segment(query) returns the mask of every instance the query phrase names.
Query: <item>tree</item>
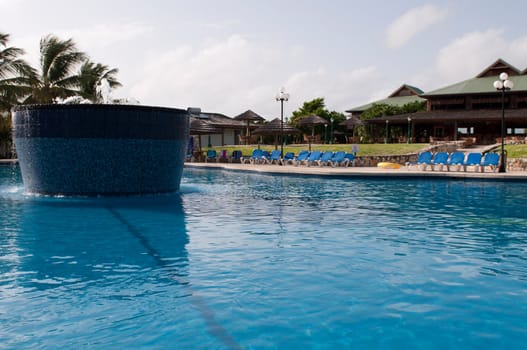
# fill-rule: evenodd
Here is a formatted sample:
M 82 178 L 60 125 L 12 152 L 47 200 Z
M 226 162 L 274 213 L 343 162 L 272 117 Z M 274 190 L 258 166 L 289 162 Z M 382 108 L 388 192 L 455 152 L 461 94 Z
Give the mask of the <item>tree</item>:
M 304 102 L 302 107 L 297 110 L 292 112 L 291 123 L 294 127 L 298 126 L 298 121 L 304 117 L 308 115 L 313 114 L 317 115 L 325 119 L 328 119 L 328 112 L 325 107 L 324 98 L 316 98 L 310 101 Z
M 368 120 L 385 116 L 405 114 L 413 113 L 426 110 L 426 102 L 414 101 L 401 106 L 385 104 L 373 104 L 372 106 L 361 113 L 360 118 L 362 120 Z M 359 126 L 356 131 L 363 140 L 373 139 L 382 137 L 385 131 L 384 126 L 375 128 L 364 126 Z
M 363 120 L 367 120 L 384 116 L 404 114 L 413 113 L 426 110 L 426 102 L 414 101 L 401 106 L 385 104 L 374 104 L 369 108 L 364 111 L 359 117 Z
M 56 103 L 58 98 L 64 99 L 68 97 L 79 95 L 80 75 L 75 73 L 79 66 L 86 58 L 86 54 L 78 50 L 72 39 L 62 40 L 52 35 L 48 35 L 40 40 L 40 75 L 37 83 L 30 96 L 23 102 L 28 103 Z
M 97 86 L 101 84 L 104 80 L 107 82 L 110 89 L 114 89 L 123 85 L 115 78 L 119 70 L 115 68 L 111 69 L 108 66 L 98 63 L 91 62 L 90 60 L 86 60 L 82 65 L 79 72 L 80 82 L 79 90 L 81 96 L 95 103 L 103 102 L 103 98 L 98 91 Z
M 37 72 L 25 61 L 19 58 L 24 54 L 24 50 L 14 47 L 8 47 L 9 34 L 0 33 L 0 115 L 4 112 L 9 112 L 14 105 L 18 104 L 19 100 L 28 95 L 31 91 L 31 87 L 37 79 Z
M 290 123 L 294 126 L 298 128 L 302 129 L 302 126 L 299 126 L 298 122 L 304 117 L 308 115 L 313 114 L 317 115 L 327 120 L 327 124 L 330 125 L 332 118 L 333 120 L 333 130 L 335 131 L 341 128 L 340 123 L 346 119 L 345 115 L 342 113 L 334 111 L 330 111 L 326 108 L 324 98 L 320 97 L 303 103 L 302 107 L 297 110 L 292 112 L 292 115 Z M 319 126 L 315 128 L 315 129 L 318 134 L 324 133 L 324 126 Z
M 20 100 L 31 92 L 32 86 L 36 80 L 37 74 L 35 70 L 25 61 L 20 58 L 24 53 L 24 50 L 14 47 L 8 47 L 9 38 L 9 34 L 0 33 L 0 158 L 10 156 L 11 144 L 11 109 L 14 105 L 18 104 Z

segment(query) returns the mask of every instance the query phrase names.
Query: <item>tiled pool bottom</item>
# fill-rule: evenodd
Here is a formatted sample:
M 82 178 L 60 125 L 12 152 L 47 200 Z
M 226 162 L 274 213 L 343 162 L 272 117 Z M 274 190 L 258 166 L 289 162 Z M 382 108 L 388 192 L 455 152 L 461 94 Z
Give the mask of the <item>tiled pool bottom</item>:
M 402 348 L 407 349 L 484 348 L 503 349 L 522 348 L 527 341 L 527 184 L 471 181 L 348 180 L 274 176 L 193 169 L 184 171 L 181 194 L 131 198 L 54 198 L 25 196 L 16 169 L 0 166 L 0 325 L 0 348 L 107 348 L 269 349 Z

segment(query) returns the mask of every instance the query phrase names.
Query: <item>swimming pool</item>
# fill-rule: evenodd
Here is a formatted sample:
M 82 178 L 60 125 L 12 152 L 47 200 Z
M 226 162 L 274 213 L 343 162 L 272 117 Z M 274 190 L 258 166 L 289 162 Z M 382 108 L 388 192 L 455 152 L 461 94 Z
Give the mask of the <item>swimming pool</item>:
M 180 194 L 125 198 L 51 198 L 24 195 L 18 168 L 0 165 L 0 341 L 0 348 L 92 348 L 293 349 L 378 348 L 409 349 L 480 348 L 507 349 L 523 347 L 527 342 L 527 183 L 455 180 L 335 179 L 295 176 L 276 176 L 216 170 L 185 169 Z

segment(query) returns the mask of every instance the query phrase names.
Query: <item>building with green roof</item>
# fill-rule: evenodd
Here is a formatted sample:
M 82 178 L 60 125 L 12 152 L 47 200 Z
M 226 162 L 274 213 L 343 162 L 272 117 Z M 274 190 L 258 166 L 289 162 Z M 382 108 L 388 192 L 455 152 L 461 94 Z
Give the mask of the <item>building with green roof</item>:
M 409 129 L 413 140 L 419 142 L 448 141 L 468 138 L 479 144 L 494 144 L 501 135 L 502 101 L 501 92 L 496 90 L 493 85 L 500 73 L 505 72 L 514 84 L 513 88 L 505 93 L 505 116 L 506 136 L 508 140 L 518 142 L 525 142 L 527 135 L 527 69 L 521 71 L 500 58 L 473 78 L 424 93 L 420 93 L 418 97 L 426 100 L 427 108 L 426 112 L 419 112 L 402 115 L 385 116 L 368 120 L 370 124 L 384 125 L 391 136 L 391 140 L 405 140 Z M 352 114 L 363 111 L 374 103 L 347 110 Z

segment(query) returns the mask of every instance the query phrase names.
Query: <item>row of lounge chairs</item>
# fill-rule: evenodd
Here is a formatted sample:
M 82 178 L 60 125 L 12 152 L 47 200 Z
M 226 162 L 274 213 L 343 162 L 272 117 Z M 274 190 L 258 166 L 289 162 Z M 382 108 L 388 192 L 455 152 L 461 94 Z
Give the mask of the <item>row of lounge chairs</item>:
M 287 152 L 282 158 L 280 150 L 275 150 L 270 153 L 259 149 L 255 149 L 250 157 L 241 157 L 241 164 L 267 164 L 288 165 L 292 165 L 296 166 L 300 165 L 311 166 L 315 165 L 322 166 L 330 166 L 335 167 L 339 166 L 346 167 L 352 165 L 355 158 L 354 154 L 348 153 L 341 151 L 334 152 L 332 151 L 314 151 L 310 152 L 306 150 L 301 150 L 297 156 L 292 152 Z
M 498 168 L 500 160 L 499 154 L 495 153 L 487 153 L 483 155 L 475 152 L 467 154 L 459 151 L 450 153 L 446 152 L 441 152 L 433 153 L 429 151 L 425 151 L 420 153 L 416 162 L 410 162 L 406 164 L 408 169 L 414 166 L 420 167 L 423 171 L 430 167 L 430 170 L 443 170 L 445 167 L 447 171 L 451 171 L 454 166 L 458 172 L 462 169 L 466 172 L 468 167 L 471 167 L 484 173 L 486 166 L 495 172 Z

